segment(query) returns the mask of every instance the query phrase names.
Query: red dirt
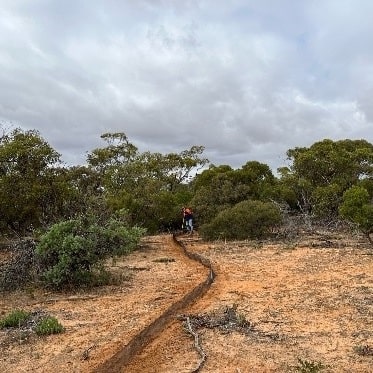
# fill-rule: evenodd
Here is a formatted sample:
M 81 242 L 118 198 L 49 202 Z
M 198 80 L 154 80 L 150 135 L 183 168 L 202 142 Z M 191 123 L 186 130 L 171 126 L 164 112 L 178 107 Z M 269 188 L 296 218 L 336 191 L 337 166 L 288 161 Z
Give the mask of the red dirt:
M 273 243 L 259 244 L 254 242 L 218 243 L 204 243 L 197 237 L 181 237 L 187 249 L 210 259 L 217 274 L 215 281 L 208 292 L 191 306 L 181 311 L 183 315 L 213 315 L 236 304 L 238 315 L 250 323 L 251 329 L 244 334 L 239 331 L 202 328 L 195 330 L 201 338 L 201 345 L 207 356 L 201 372 L 294 372 L 301 362 L 323 364 L 325 372 L 373 372 L 373 356 L 357 354 L 357 348 L 364 346 L 373 347 L 373 281 L 372 252 L 367 243 L 352 238 L 329 236 L 327 242 L 321 234 L 296 243 Z M 140 250 L 109 265 L 124 278 L 121 285 L 106 287 L 87 292 L 68 294 L 48 293 L 33 289 L 5 295 L 0 302 L 0 317 L 17 308 L 46 311 L 56 317 L 67 328 L 63 334 L 45 337 L 25 336 L 6 330 L 0 330 L 0 372 L 91 372 L 119 351 L 137 334 L 177 301 L 207 278 L 208 270 L 200 264 L 186 258 L 170 236 L 155 236 L 145 238 Z M 197 366 L 200 359 L 191 337 L 186 331 L 181 320 L 173 316 L 168 326 L 125 367 L 120 371 L 127 372 L 192 372 Z

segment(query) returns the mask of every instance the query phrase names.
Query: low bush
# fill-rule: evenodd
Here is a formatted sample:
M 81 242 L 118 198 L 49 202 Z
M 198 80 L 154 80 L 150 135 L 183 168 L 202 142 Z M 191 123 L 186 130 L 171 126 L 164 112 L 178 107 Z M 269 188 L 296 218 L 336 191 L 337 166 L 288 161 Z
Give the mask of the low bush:
M 47 316 L 47 317 L 41 319 L 38 323 L 35 329 L 36 334 L 41 335 L 48 335 L 61 333 L 64 331 L 64 327 L 62 325 L 55 317 L 51 316 Z
M 0 321 L 0 328 L 13 327 L 19 327 L 23 325 L 28 319 L 30 317 L 30 313 L 26 311 L 20 309 L 16 309 L 11 312 L 1 320 Z
M 232 207 L 222 211 L 209 223 L 201 226 L 199 232 L 203 238 L 209 240 L 222 238 L 230 240 L 235 239 L 251 239 L 262 238 L 268 234 L 273 228 L 281 224 L 281 212 L 275 204 L 268 202 L 264 202 L 251 200 L 247 200 L 239 203 Z
M 326 366 L 320 362 L 318 361 L 311 361 L 305 360 L 298 358 L 298 364 L 295 368 L 296 372 L 303 373 L 316 373 L 320 372 L 326 368 Z
M 138 227 L 129 227 L 126 222 L 125 216 L 117 215 L 104 222 L 99 222 L 93 217 L 86 217 L 74 220 L 64 221 L 54 225 L 48 232 L 41 237 L 36 252 L 43 279 L 48 286 L 56 289 L 95 284 L 95 274 L 102 274 L 102 261 L 111 256 L 122 255 L 133 251 L 138 244 L 145 230 Z

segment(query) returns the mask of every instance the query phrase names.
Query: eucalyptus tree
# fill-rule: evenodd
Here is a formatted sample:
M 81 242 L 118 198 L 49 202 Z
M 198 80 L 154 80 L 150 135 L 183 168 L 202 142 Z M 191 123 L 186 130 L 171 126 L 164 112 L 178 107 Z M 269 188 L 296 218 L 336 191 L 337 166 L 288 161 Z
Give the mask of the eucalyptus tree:
M 299 208 L 308 213 L 312 213 L 318 216 L 329 218 L 337 217 L 338 213 L 338 207 L 342 201 L 342 197 L 344 192 L 364 179 L 371 179 L 373 176 L 373 145 L 365 140 L 348 140 L 350 139 L 335 141 L 325 139 L 312 145 L 308 148 L 304 147 L 291 149 L 287 151 L 288 160 L 292 162 L 291 167 L 281 169 L 282 175 L 281 181 L 287 185 L 291 185 L 297 196 L 297 203 Z
M 10 228 L 15 231 L 22 232 L 32 227 L 37 227 L 47 223 L 48 219 L 58 214 L 59 206 L 63 198 L 64 188 L 60 182 L 59 176 L 60 156 L 41 136 L 36 130 L 24 131 L 18 128 L 8 133 L 4 133 L 0 140 L 0 217 L 3 229 Z
M 151 231 L 155 231 L 173 223 L 177 221 L 182 204 L 187 202 L 191 197 L 188 185 L 194 171 L 208 163 L 207 159 L 201 156 L 204 150 L 203 146 L 194 146 L 179 153 L 170 153 L 166 154 L 147 152 L 140 153 L 137 147 L 130 142 L 124 133 L 107 133 L 101 136 L 107 143 L 107 147 L 95 149 L 88 156 L 88 165 L 98 176 L 106 198 L 113 210 L 125 208 L 129 211 L 133 223 L 143 225 Z

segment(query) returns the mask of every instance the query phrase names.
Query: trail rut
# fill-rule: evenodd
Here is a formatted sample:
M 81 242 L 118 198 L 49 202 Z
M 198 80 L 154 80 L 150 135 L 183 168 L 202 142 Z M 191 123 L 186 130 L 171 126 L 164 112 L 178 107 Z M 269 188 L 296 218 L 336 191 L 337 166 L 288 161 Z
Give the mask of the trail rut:
M 323 372 L 350 373 L 372 373 L 373 329 L 373 256 L 369 244 L 361 237 L 327 233 L 316 233 L 311 236 L 305 236 L 290 245 L 286 242 L 204 242 L 196 235 L 179 237 L 191 257 L 198 256 L 210 263 L 217 275 L 211 283 L 211 271 L 195 260 L 191 260 L 169 235 L 145 237 L 139 250 L 114 262 L 108 262 L 107 266 L 123 278 L 119 284 L 75 293 L 53 293 L 38 289 L 6 294 L 0 300 L 0 314 L 4 315 L 13 309 L 42 310 L 56 317 L 65 327 L 65 333 L 41 338 L 21 334 L 16 330 L 12 332 L 0 330 L 0 372 L 81 373 L 108 371 L 139 373 L 190 373 L 196 370 L 200 358 L 192 337 L 185 329 L 182 320 L 187 316 L 210 317 L 234 305 L 240 320 L 248 322 L 250 329 L 206 327 L 202 326 L 195 329 L 207 358 L 200 372 L 207 373 L 295 372 L 300 362 L 319 364 L 324 367 Z
M 136 355 L 151 341 L 158 337 L 173 320 L 177 314 L 190 305 L 205 294 L 214 280 L 216 275 L 210 261 L 199 254 L 189 251 L 183 243 L 177 239 L 177 235 L 173 235 L 173 243 L 177 245 L 189 259 L 193 260 L 201 264 L 208 269 L 208 274 L 205 280 L 200 283 L 180 299 L 175 302 L 138 334 L 133 337 L 125 346 L 112 357 L 95 369 L 94 372 L 99 373 L 103 373 L 123 371 L 130 362 L 135 359 Z

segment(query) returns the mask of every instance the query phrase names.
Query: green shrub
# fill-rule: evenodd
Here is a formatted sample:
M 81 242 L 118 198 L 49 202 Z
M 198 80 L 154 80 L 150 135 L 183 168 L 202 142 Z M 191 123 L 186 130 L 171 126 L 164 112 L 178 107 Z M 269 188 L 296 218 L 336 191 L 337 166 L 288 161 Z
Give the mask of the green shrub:
M 373 233 L 373 205 L 368 190 L 363 187 L 355 185 L 346 191 L 343 195 L 343 201 L 339 208 L 339 212 L 341 216 L 350 221 L 356 224 L 361 231 L 365 234 L 373 245 L 373 240 L 370 235 Z
M 0 328 L 11 327 L 17 327 L 21 326 L 27 321 L 30 316 L 29 312 L 22 310 L 19 309 L 15 310 L 10 313 L 0 321 Z
M 251 201 L 247 200 L 239 203 L 232 207 L 222 211 L 208 224 L 201 226 L 200 231 L 202 238 L 209 240 L 223 238 L 228 240 L 233 239 L 261 238 L 270 232 L 270 230 L 281 223 L 281 214 L 279 210 L 273 203 L 257 201 Z
M 296 367 L 296 372 L 303 373 L 316 373 L 320 372 L 326 368 L 321 362 L 304 360 L 299 358 L 298 359 L 298 364 Z
M 39 335 L 47 335 L 56 334 L 60 333 L 64 331 L 64 328 L 55 317 L 51 316 L 47 316 L 47 317 L 41 319 L 38 323 L 36 327 L 35 332 Z
M 57 289 L 85 285 L 90 285 L 95 283 L 94 279 L 95 273 L 101 273 L 99 269 L 102 261 L 108 257 L 115 255 L 122 255 L 130 252 L 134 250 L 145 230 L 137 227 L 128 227 L 125 220 L 125 216 L 117 215 L 103 223 L 91 216 L 73 220 L 65 221 L 56 224 L 45 234 L 41 236 L 40 241 L 36 249 L 36 253 L 41 270 L 42 278 L 48 286 Z

